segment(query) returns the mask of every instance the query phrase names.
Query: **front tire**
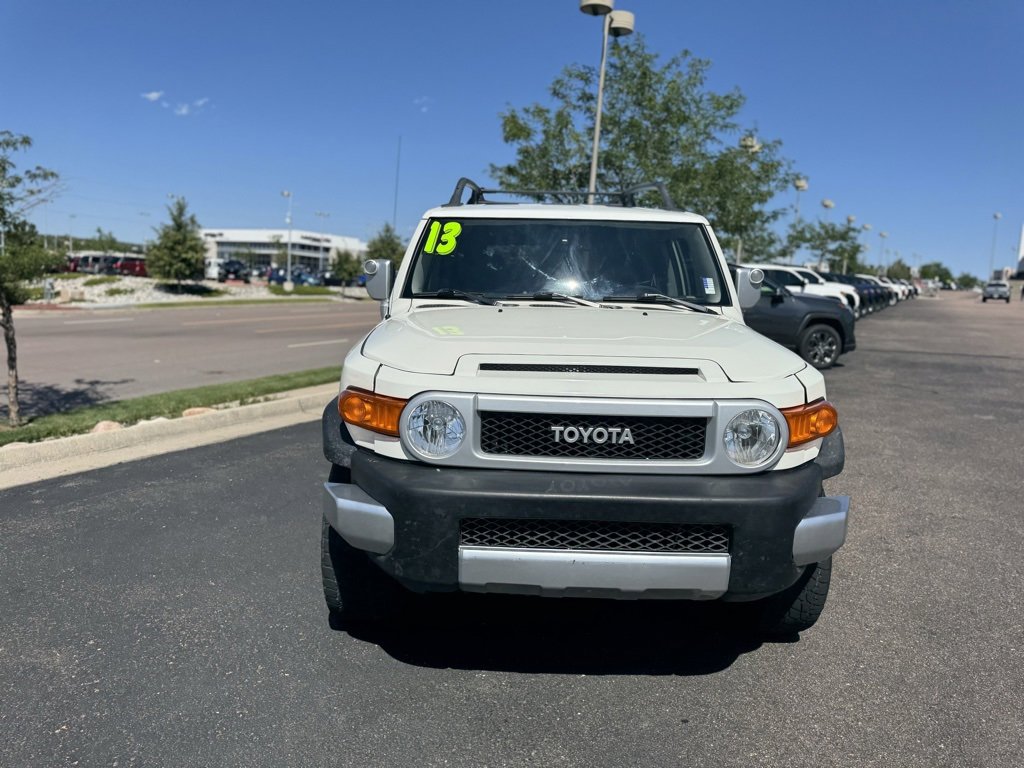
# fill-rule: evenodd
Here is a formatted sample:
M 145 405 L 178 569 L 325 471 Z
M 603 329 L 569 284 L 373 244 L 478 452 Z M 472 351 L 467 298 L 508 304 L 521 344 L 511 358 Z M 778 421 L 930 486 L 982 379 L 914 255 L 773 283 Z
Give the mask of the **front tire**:
M 399 614 L 407 597 L 407 591 L 372 563 L 366 553 L 351 546 L 333 529 L 325 517 L 322 521 L 321 562 L 323 592 L 330 614 L 332 626 L 340 628 L 383 622 L 395 619 Z
M 842 349 L 842 341 L 838 332 L 830 326 L 822 324 L 816 324 L 809 327 L 801 334 L 798 346 L 800 356 L 818 370 L 823 370 L 832 367 L 838 359 Z
M 821 562 L 808 566 L 797 583 L 783 592 L 761 600 L 759 623 L 762 632 L 770 636 L 791 636 L 811 628 L 821 616 L 825 605 L 829 589 L 832 566 L 831 556 Z

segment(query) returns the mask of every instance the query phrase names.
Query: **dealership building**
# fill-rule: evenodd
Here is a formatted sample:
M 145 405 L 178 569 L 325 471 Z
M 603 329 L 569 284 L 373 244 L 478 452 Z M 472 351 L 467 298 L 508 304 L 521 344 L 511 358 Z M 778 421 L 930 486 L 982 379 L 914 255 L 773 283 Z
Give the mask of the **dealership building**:
M 289 238 L 289 229 L 209 229 L 200 230 L 206 248 L 207 274 L 215 276 L 219 264 L 230 259 L 237 259 L 253 267 L 270 265 L 285 266 L 287 257 Z M 362 257 L 367 249 L 367 244 L 355 238 L 311 231 L 292 229 L 290 235 L 292 265 L 305 267 L 316 272 L 323 271 L 327 268 L 336 251 L 348 251 L 357 257 Z

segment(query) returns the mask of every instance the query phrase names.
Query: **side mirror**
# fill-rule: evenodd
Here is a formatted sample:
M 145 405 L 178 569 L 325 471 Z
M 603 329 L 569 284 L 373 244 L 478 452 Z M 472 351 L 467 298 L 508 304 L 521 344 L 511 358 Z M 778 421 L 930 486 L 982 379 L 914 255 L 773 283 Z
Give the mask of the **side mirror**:
M 363 266 L 364 272 L 367 276 L 366 285 L 367 292 L 372 299 L 382 302 L 381 309 L 381 318 L 386 317 L 389 303 L 389 299 L 394 277 L 393 264 L 391 260 L 382 259 L 380 260 L 367 260 Z
M 755 306 L 761 297 L 760 287 L 764 279 L 764 271 L 757 268 L 737 268 L 736 288 L 741 309 L 746 309 Z

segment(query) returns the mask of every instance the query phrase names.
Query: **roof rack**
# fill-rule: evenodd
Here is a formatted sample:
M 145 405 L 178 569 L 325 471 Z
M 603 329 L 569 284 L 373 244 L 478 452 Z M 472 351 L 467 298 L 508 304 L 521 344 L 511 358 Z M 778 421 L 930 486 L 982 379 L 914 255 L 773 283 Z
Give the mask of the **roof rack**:
M 458 180 L 450 200 L 444 207 L 455 207 L 465 205 L 494 204 L 495 201 L 486 199 L 485 195 L 501 194 L 554 199 L 559 202 L 574 199 L 586 199 L 592 195 L 596 199 L 600 199 L 607 204 L 616 204 L 625 207 L 637 207 L 637 199 L 640 194 L 647 191 L 655 191 L 659 194 L 663 208 L 670 210 L 679 210 L 663 182 L 645 182 L 620 191 L 597 191 L 593 192 L 569 190 L 506 190 L 481 187 L 469 178 L 463 177 Z M 467 188 L 471 191 L 468 200 L 463 202 L 462 198 Z

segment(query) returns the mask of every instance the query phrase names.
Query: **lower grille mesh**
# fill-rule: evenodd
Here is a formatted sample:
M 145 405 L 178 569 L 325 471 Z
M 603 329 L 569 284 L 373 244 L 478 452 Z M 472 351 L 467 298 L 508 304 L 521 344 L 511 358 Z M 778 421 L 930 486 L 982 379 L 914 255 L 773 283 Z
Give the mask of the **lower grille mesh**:
M 729 527 L 717 525 L 556 520 L 468 518 L 461 521 L 461 545 L 508 548 L 659 552 L 727 553 L 729 549 Z

